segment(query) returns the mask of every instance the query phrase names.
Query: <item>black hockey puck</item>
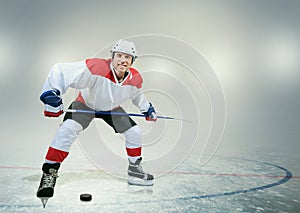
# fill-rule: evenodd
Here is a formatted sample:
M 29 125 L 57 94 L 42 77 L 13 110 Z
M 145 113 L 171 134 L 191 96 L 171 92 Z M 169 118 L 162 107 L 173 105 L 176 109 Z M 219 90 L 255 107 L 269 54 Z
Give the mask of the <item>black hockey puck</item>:
M 84 193 L 86 194 L 81 194 L 80 196 L 80 200 L 83 201 L 91 201 L 92 199 L 92 195 L 90 194 L 88 194 Z

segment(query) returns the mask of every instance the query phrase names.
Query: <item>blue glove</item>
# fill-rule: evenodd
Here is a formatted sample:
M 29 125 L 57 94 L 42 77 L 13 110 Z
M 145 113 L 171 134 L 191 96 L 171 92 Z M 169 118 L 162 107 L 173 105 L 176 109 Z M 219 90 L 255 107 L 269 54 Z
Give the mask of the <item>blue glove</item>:
M 149 105 L 150 103 L 150 107 L 149 107 L 147 112 L 143 112 L 144 116 L 145 114 L 145 119 L 148 121 L 154 121 L 154 123 L 157 119 L 157 116 L 154 108 L 150 102 Z
M 53 90 L 46 91 L 40 96 L 40 100 L 45 104 L 44 113 L 44 115 L 48 117 L 59 117 L 62 113 L 63 115 L 63 105 L 62 100 L 60 96 L 60 91 L 55 89 Z

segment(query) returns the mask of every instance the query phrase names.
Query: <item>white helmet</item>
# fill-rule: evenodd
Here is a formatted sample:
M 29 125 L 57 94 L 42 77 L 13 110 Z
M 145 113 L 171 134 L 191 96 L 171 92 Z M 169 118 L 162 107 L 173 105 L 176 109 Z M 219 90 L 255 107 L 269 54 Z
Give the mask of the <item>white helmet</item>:
M 122 39 L 118 41 L 114 44 L 114 45 L 111 50 L 112 54 L 115 52 L 119 52 L 127 54 L 132 56 L 133 60 L 134 61 L 137 57 L 137 53 L 134 43 L 127 40 L 122 40 Z

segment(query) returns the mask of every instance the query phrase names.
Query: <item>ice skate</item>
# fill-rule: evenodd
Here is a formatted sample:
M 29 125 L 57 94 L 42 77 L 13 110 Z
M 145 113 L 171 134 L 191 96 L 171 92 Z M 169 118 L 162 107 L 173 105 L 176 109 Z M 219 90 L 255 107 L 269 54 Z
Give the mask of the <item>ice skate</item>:
M 60 166 L 60 163 L 51 164 L 45 163 L 44 162 L 42 169 L 43 173 L 37 193 L 37 197 L 41 199 L 44 209 L 49 198 L 53 197 L 55 184 L 56 184 L 57 172 Z
M 142 157 L 138 158 L 135 163 L 131 163 L 129 160 L 128 175 L 128 183 L 131 185 L 150 186 L 152 186 L 154 183 L 154 176 L 150 174 L 144 172 L 141 165 Z

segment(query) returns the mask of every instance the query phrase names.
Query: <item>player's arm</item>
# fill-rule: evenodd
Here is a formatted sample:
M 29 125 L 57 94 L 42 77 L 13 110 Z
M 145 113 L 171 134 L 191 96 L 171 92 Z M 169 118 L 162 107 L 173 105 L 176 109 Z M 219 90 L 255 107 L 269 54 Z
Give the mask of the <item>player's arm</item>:
M 94 81 L 93 76 L 87 67 L 85 61 L 79 61 L 81 62 L 67 63 L 59 63 L 54 65 L 50 71 L 48 76 L 43 86 L 42 92 L 44 92 L 52 89 L 56 89 L 60 91 L 62 95 L 66 92 L 69 87 L 77 89 L 84 89 L 90 87 L 94 84 Z
M 77 89 L 82 89 L 92 87 L 94 83 L 93 77 L 91 73 L 88 69 L 85 62 L 81 61 L 82 62 L 68 63 L 61 63 L 54 65 L 50 71 L 48 76 L 43 86 L 41 94 L 40 99 L 45 105 L 44 115 L 48 117 L 56 117 L 60 116 L 63 112 L 63 105 L 61 95 L 65 93 L 69 87 Z
M 143 93 L 139 90 L 138 90 L 137 94 L 132 100 L 132 101 L 140 110 L 145 116 L 145 119 L 148 121 L 154 121 L 154 123 L 157 119 L 156 111 L 155 110 L 153 105 L 149 102 L 148 101 Z
M 49 90 L 42 93 L 40 97 L 40 99 L 44 104 L 44 115 L 48 117 L 59 117 L 62 113 L 63 115 L 63 106 L 62 99 L 60 95 L 60 91 L 55 89 L 51 90 Z

